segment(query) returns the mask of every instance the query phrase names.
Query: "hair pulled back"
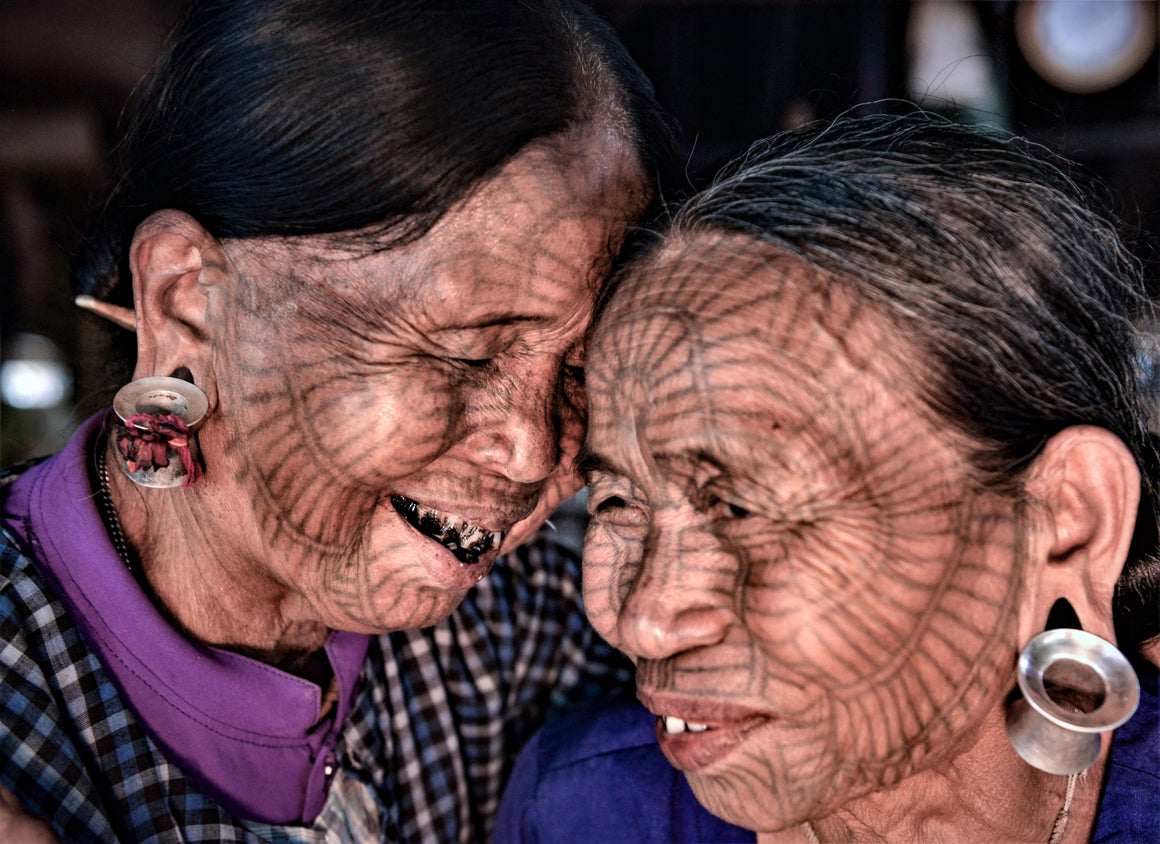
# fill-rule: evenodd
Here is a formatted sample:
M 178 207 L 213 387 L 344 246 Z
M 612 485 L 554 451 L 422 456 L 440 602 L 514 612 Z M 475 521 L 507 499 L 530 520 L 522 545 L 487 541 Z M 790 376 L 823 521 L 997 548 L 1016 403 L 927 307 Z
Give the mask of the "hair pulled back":
M 126 255 L 135 228 L 152 212 L 169 207 L 189 213 L 217 238 L 338 234 L 364 238 L 378 250 L 421 236 L 480 181 L 533 142 L 586 122 L 606 120 L 636 147 L 645 170 L 652 173 L 671 145 L 670 133 L 654 102 L 651 86 L 620 45 L 611 29 L 579 0 L 279 0 L 205 0 L 188 9 L 140 97 L 119 152 L 116 184 L 72 262 L 74 290 L 131 307 Z

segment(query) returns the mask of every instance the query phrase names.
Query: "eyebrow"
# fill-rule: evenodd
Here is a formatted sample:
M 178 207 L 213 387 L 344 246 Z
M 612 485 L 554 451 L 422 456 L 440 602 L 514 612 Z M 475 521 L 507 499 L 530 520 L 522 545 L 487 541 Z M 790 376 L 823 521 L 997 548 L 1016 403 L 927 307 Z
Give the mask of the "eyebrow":
M 663 451 L 652 455 L 657 463 L 669 466 L 678 465 L 685 465 L 697 468 L 707 468 L 719 473 L 729 471 L 728 458 L 717 454 L 704 447 L 689 448 L 677 451 Z
M 493 313 L 481 315 L 474 319 L 464 321 L 455 325 L 438 328 L 430 333 L 436 335 L 449 332 L 474 331 L 482 331 L 495 328 L 510 327 L 522 328 L 533 327 L 548 322 L 550 318 L 542 315 Z
M 724 473 L 730 471 L 726 463 L 719 457 L 704 448 L 698 448 L 685 451 L 670 452 L 665 450 L 651 456 L 655 463 L 668 466 L 679 465 L 708 468 L 716 473 Z M 617 464 L 607 457 L 583 445 L 578 455 L 576 465 L 579 472 L 585 477 L 595 472 L 622 477 L 626 474 Z

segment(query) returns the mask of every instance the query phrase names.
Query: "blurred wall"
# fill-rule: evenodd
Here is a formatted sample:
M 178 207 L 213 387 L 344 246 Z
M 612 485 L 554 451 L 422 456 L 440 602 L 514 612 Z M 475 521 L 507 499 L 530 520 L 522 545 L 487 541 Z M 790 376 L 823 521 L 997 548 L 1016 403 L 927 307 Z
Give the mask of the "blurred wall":
M 123 105 L 154 58 L 179 9 L 176 0 L 3 0 L 0 4 L 0 367 L 8 389 L 0 406 L 0 465 L 58 449 L 79 419 L 107 404 L 113 387 L 102 363 L 108 335 L 73 307 L 67 280 L 68 259 L 82 230 L 91 199 L 109 179 L 107 161 Z M 50 401 L 55 376 L 66 378 L 59 402 L 29 406 Z M 36 378 L 51 395 L 35 395 Z

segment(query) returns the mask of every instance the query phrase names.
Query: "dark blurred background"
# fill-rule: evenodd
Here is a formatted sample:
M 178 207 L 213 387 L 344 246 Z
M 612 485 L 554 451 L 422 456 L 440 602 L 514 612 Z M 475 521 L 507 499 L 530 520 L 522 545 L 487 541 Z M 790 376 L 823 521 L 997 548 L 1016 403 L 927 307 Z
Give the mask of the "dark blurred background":
M 679 123 L 688 153 L 688 183 L 697 185 L 723 160 L 759 137 L 868 102 L 871 109 L 890 110 L 903 98 L 967 121 L 984 122 L 1023 133 L 1085 164 L 1108 184 L 1155 287 L 1156 268 L 1146 231 L 1160 231 L 1160 70 L 1155 0 L 858 0 L 590 0 L 613 25 L 657 87 L 659 99 Z M 180 11 L 182 0 L 0 0 L 0 465 L 58 448 L 79 419 L 108 404 L 117 386 L 102 363 L 108 336 L 73 306 L 67 283 L 67 261 L 86 220 L 90 201 L 108 182 L 107 161 L 122 109 Z

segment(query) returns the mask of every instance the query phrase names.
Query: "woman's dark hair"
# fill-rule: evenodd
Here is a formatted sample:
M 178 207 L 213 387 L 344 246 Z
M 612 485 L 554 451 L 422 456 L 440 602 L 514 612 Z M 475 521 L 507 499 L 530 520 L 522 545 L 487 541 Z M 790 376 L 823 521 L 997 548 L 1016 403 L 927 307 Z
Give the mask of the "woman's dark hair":
M 613 31 L 579 0 L 206 0 L 189 8 L 140 98 L 119 151 L 118 180 L 73 261 L 74 290 L 131 307 L 126 255 L 135 228 L 150 214 L 165 207 L 186 211 L 219 239 L 359 232 L 379 249 L 419 237 L 473 187 L 532 142 L 583 124 L 605 119 L 635 146 L 647 173 L 657 173 L 671 149 L 671 134 L 655 103 L 650 84 L 620 45 Z
M 1066 161 L 1023 139 L 914 112 L 906 115 L 847 116 L 760 142 L 724 170 L 711 185 L 674 213 L 667 235 L 676 237 L 707 230 L 742 232 L 802 261 L 875 304 L 898 325 L 929 371 L 920 388 L 933 412 L 977 446 L 969 457 L 983 484 L 1012 496 L 1022 495 L 1025 471 L 1052 436 L 1071 425 L 1096 425 L 1117 435 L 1134 456 L 1142 477 L 1142 496 L 1134 542 L 1115 596 L 1120 641 L 1135 646 L 1158 633 L 1160 598 L 1157 589 L 1157 482 L 1160 472 L 1156 443 L 1148 431 L 1151 411 L 1143 380 L 1141 320 L 1152 322 L 1140 266 L 1122 240 L 1114 218 L 1095 211 L 1094 185 Z

